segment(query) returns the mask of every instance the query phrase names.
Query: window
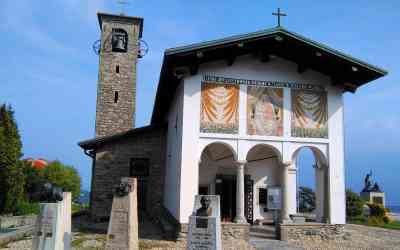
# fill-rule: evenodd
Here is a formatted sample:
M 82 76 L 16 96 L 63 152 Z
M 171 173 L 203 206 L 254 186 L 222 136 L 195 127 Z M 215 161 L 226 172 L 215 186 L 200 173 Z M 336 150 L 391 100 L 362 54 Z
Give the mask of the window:
M 120 72 L 120 70 L 119 65 L 116 65 L 116 73 L 119 74 Z
M 114 96 L 114 103 L 117 103 L 118 101 L 119 95 L 118 91 L 115 91 Z

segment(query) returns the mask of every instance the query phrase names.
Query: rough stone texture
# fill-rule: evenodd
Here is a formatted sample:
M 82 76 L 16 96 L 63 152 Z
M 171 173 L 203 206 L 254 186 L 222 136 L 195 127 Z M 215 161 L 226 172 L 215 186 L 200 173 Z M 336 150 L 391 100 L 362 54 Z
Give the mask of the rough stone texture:
M 316 242 L 321 241 L 331 241 L 340 240 L 345 237 L 344 230 L 344 225 L 336 225 L 316 223 L 297 224 L 294 223 L 290 224 L 279 224 L 279 235 L 281 240 L 290 242 L 299 241 L 311 241 Z
M 135 118 L 136 90 L 136 67 L 138 55 L 138 39 L 140 28 L 140 21 L 133 19 L 128 20 L 115 17 L 102 17 L 101 38 L 101 49 L 99 63 L 99 74 L 97 96 L 96 119 L 96 137 L 106 136 L 125 131 L 133 128 L 133 122 Z M 117 52 L 113 52 L 111 41 L 113 28 L 120 28 L 126 31 L 128 35 L 128 45 L 126 53 Z M 114 102 L 115 91 L 118 91 L 118 103 Z M 119 66 L 119 73 L 116 72 L 116 66 Z
M 147 178 L 147 193 L 144 199 L 146 203 L 146 210 L 153 218 L 159 215 L 163 199 L 165 156 L 165 130 L 160 128 L 153 129 L 140 132 L 108 143 L 100 146 L 96 149 L 96 153 L 92 178 L 91 206 L 90 211 L 93 219 L 107 219 L 110 215 L 114 187 L 118 184 L 122 177 L 130 177 L 130 158 L 148 158 L 150 162 L 149 175 Z

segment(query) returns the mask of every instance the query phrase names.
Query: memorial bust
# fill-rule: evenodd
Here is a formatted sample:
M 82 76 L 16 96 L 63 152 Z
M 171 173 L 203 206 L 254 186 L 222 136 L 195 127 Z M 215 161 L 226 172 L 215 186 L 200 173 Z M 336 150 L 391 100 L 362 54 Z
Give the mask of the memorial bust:
M 201 206 L 196 212 L 196 216 L 202 216 L 206 217 L 211 216 L 212 212 L 212 208 L 210 206 L 211 201 L 210 200 L 208 197 L 204 196 L 202 196 L 200 201 L 201 205 Z
M 131 193 L 131 186 L 127 183 L 121 182 L 120 184 L 116 186 L 114 191 L 115 195 L 119 197 L 123 197 L 129 194 L 130 191 Z

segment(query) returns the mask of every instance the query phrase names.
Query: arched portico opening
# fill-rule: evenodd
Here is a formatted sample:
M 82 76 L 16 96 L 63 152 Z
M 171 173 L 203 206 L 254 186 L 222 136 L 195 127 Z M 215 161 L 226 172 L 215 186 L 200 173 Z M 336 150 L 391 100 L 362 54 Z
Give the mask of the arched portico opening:
M 232 147 L 228 144 L 220 142 L 214 142 L 207 145 L 203 150 L 201 154 L 199 166 L 199 183 L 198 192 L 199 194 L 220 195 L 221 217 L 222 221 L 228 222 L 232 222 L 236 215 L 236 164 L 236 153 Z
M 245 197 L 245 206 L 246 216 L 249 223 L 266 223 L 271 222 L 277 219 L 275 211 L 270 208 L 272 204 L 268 204 L 267 194 L 269 189 L 280 188 L 282 184 L 281 182 L 282 178 L 281 161 L 282 156 L 278 149 L 268 144 L 257 144 L 248 151 L 246 158 L 245 177 L 245 188 L 250 190 L 246 195 L 252 195 L 252 197 Z
M 306 218 L 307 221 L 323 222 L 327 222 L 329 215 L 329 200 L 328 183 L 329 171 L 326 157 L 322 151 L 319 148 L 311 146 L 304 146 L 297 149 L 293 154 L 293 163 L 295 164 L 297 171 L 297 212 Z M 314 207 L 304 206 L 309 204 L 308 200 L 314 195 Z M 307 190 L 307 188 L 312 189 L 312 193 Z

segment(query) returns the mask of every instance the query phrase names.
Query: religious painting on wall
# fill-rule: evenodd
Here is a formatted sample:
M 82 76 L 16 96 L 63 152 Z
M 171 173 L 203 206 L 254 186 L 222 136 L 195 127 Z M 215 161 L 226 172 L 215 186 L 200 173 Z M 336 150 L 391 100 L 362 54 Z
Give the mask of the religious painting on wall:
M 327 122 L 328 118 L 327 109 L 327 96 L 326 92 L 322 91 L 294 90 L 291 91 L 292 101 L 292 127 L 291 132 L 292 136 L 296 137 L 317 138 L 328 138 L 328 129 Z
M 212 82 L 202 82 L 201 93 L 201 117 L 200 131 L 204 133 L 222 133 L 233 134 L 238 133 L 238 117 L 239 95 L 239 86 L 231 84 L 220 84 Z
M 252 86 L 247 86 L 247 134 L 252 135 L 275 136 L 283 136 L 283 88 L 275 88 Z

